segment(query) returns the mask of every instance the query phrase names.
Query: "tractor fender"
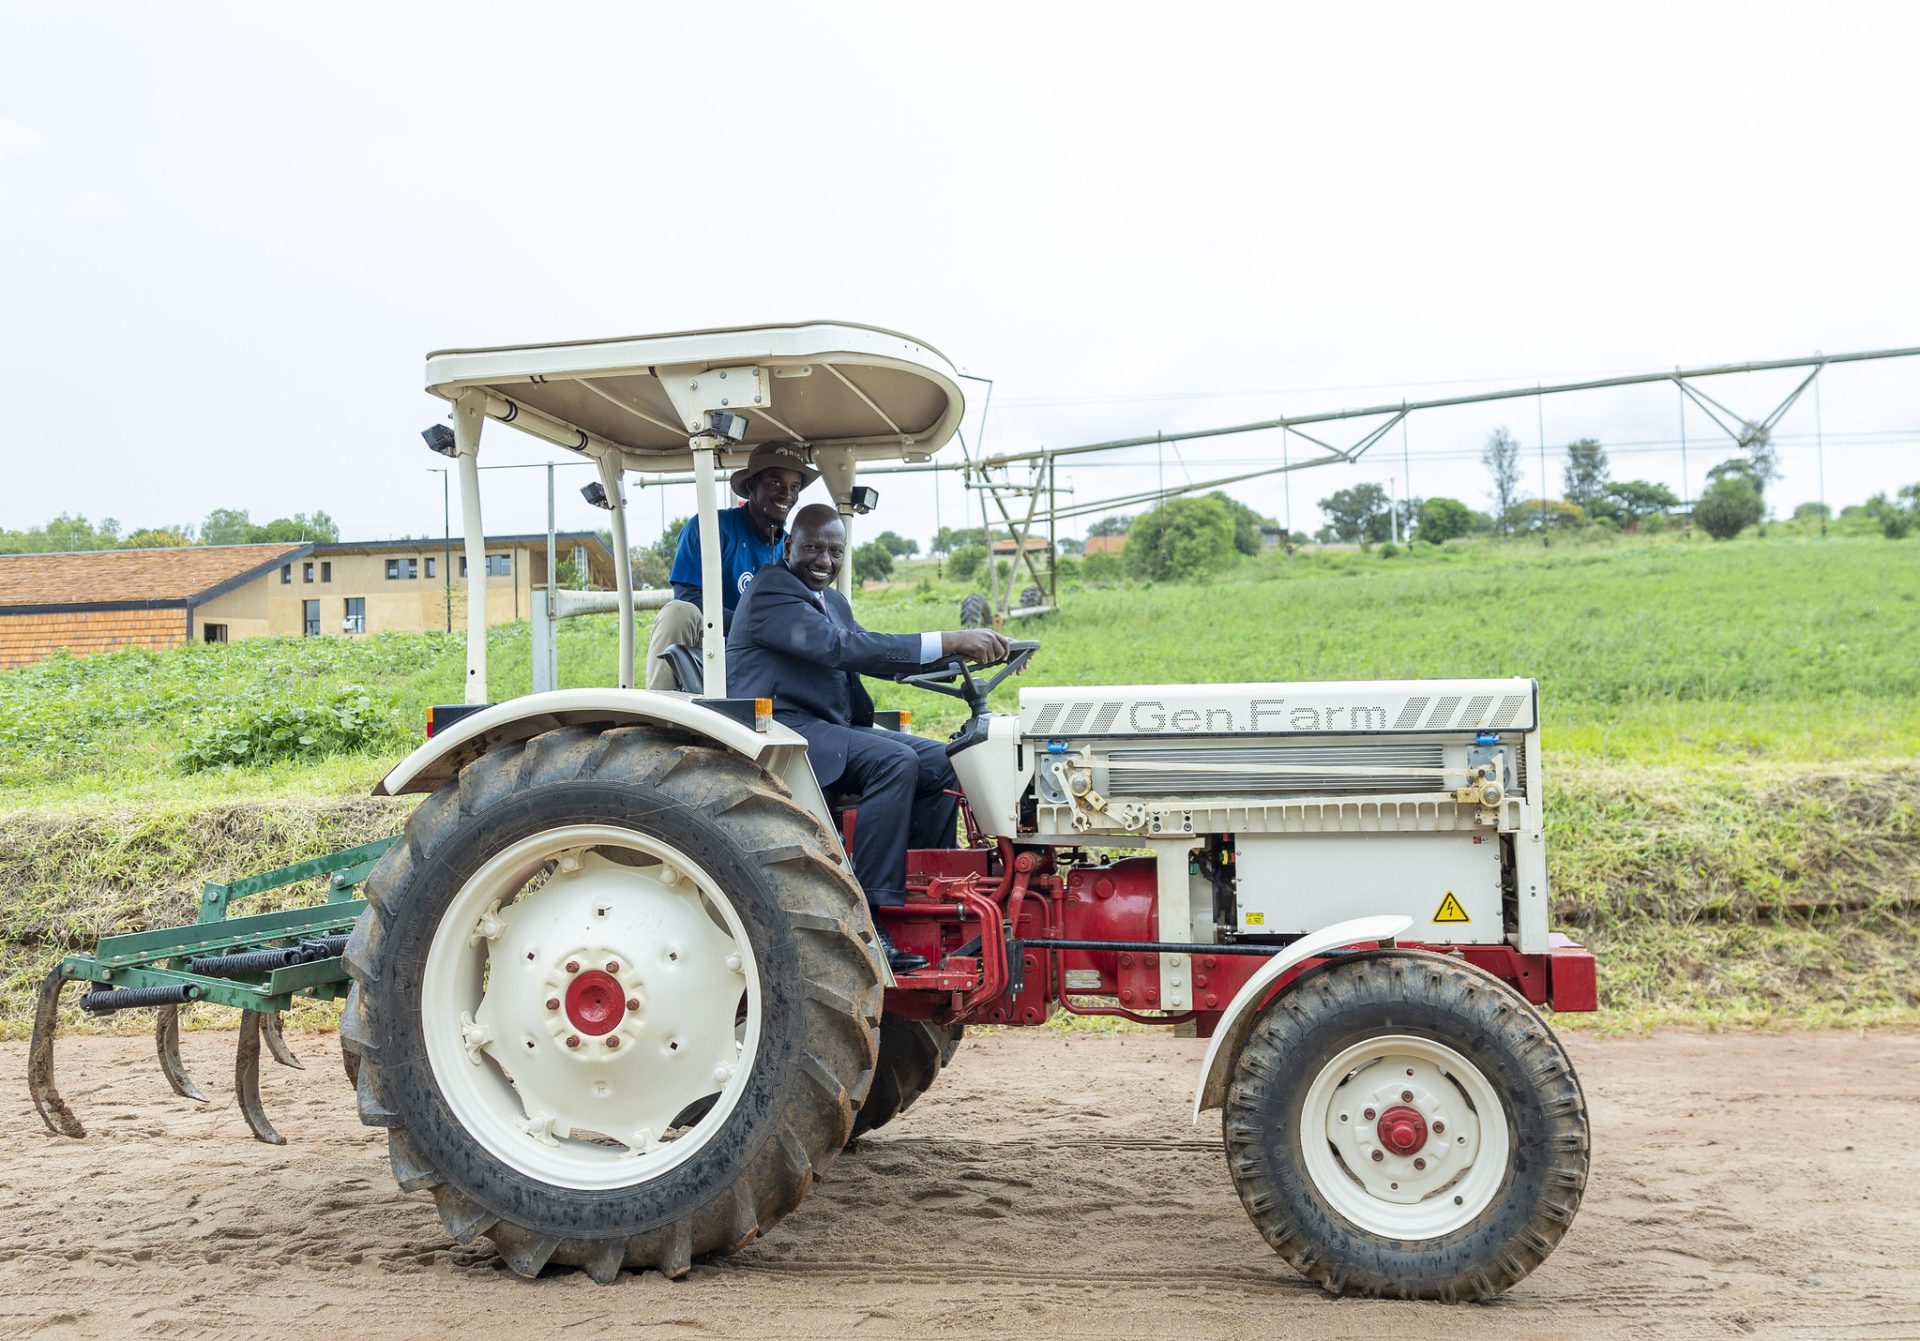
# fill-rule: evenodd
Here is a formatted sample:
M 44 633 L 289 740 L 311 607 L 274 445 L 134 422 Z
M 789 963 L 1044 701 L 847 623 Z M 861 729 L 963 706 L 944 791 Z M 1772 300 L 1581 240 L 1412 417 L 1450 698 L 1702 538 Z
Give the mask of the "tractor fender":
M 1308 934 L 1267 960 L 1230 1001 L 1212 1036 L 1201 1069 L 1194 1100 L 1193 1121 L 1197 1123 L 1203 1110 L 1223 1106 L 1233 1061 L 1258 1019 L 1259 1007 L 1278 978 L 1301 963 L 1348 945 L 1391 942 L 1411 925 L 1412 919 L 1402 915 L 1378 915 L 1344 921 Z
M 834 830 L 833 818 L 807 758 L 805 738 L 781 723 L 771 722 L 765 731 L 757 731 L 720 714 L 684 695 L 635 689 L 578 688 L 521 696 L 470 715 L 439 731 L 399 763 L 374 789 L 375 796 L 432 792 L 454 780 L 465 767 L 500 746 L 516 743 L 556 728 L 573 725 L 607 727 L 652 724 L 691 734 L 758 763 L 786 784 L 797 802 Z

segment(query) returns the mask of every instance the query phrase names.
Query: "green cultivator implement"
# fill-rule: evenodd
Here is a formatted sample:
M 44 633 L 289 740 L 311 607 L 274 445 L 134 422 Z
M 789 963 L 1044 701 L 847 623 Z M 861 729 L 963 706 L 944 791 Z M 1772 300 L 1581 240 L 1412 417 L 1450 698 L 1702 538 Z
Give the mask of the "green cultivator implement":
M 264 1113 L 259 1093 L 260 1042 L 282 1066 L 302 1067 L 281 1036 L 280 1016 L 298 996 L 328 1001 L 345 995 L 348 975 L 341 960 L 350 930 L 366 903 L 356 896 L 360 884 L 394 840 L 390 838 L 224 884 L 210 883 L 203 888 L 197 922 L 101 939 L 92 953 L 68 955 L 48 975 L 38 990 L 29 1061 L 29 1087 L 37 1109 L 53 1132 L 79 1138 L 86 1130 L 58 1092 L 54 1082 L 53 1051 L 61 992 L 69 982 L 91 985 L 78 1004 L 92 1016 L 148 1007 L 156 1011 L 155 1040 L 161 1069 L 175 1093 L 202 1104 L 208 1100 L 185 1071 L 179 1051 L 179 1006 L 195 1002 L 235 1007 L 242 1012 L 235 1073 L 235 1091 L 251 1131 L 263 1143 L 285 1144 Z M 242 916 L 231 915 L 242 900 L 321 878 L 326 880 L 325 901 L 314 905 Z M 356 1059 L 347 1055 L 350 1076 Z

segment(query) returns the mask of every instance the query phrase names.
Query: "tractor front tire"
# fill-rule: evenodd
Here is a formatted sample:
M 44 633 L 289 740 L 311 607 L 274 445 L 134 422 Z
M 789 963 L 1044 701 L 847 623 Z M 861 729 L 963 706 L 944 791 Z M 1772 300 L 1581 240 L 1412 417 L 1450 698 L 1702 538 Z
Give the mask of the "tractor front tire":
M 1549 1255 L 1574 1218 L 1588 1177 L 1589 1133 L 1585 1102 L 1568 1057 L 1537 1013 L 1500 981 L 1460 961 L 1428 953 L 1388 951 L 1337 961 L 1299 980 L 1266 1008 L 1235 1059 L 1223 1115 L 1229 1167 L 1244 1207 L 1269 1244 L 1301 1272 L 1335 1294 L 1452 1301 L 1490 1299 L 1525 1277 Z
M 483 756 L 420 806 L 365 885 L 368 904 L 345 953 L 352 982 L 340 1032 L 356 1061 L 361 1120 L 388 1130 L 392 1168 L 403 1191 L 429 1190 L 456 1240 L 488 1236 L 514 1271 L 532 1277 L 549 1265 L 574 1265 L 606 1284 L 624 1267 L 682 1275 L 697 1258 L 735 1252 L 795 1208 L 843 1148 L 873 1076 L 883 985 L 860 890 L 840 868 L 828 833 L 768 772 L 736 754 L 654 728 L 558 729 Z
M 991 627 L 992 619 L 991 606 L 986 595 L 975 593 L 965 597 L 961 605 L 960 624 L 963 629 L 970 629 Z
M 878 1059 L 873 1083 L 855 1119 L 852 1135 L 855 1139 L 880 1127 L 908 1109 L 923 1094 L 955 1055 L 964 1035 L 964 1024 L 945 1025 L 888 1014 L 881 1021 Z

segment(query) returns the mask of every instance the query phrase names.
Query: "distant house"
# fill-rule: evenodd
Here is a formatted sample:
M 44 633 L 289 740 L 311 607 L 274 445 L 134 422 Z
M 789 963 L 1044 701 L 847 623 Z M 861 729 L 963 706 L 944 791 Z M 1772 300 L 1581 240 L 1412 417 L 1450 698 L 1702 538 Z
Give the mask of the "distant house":
M 1016 545 L 1011 537 L 992 540 L 991 553 L 997 557 L 1013 556 L 1016 552 Z M 1048 541 L 1043 538 L 1029 536 L 1023 546 L 1028 553 L 1046 554 L 1050 549 Z
M 1262 549 L 1271 549 L 1285 546 L 1288 540 L 1288 533 L 1284 527 L 1264 523 L 1260 528 L 1260 541 Z
M 1127 537 L 1123 534 L 1111 535 L 1089 536 L 1085 543 L 1085 554 L 1089 556 L 1100 554 L 1118 555 L 1124 548 Z
M 454 538 L 449 569 L 446 542 L 422 540 L 187 547 L 0 556 L 0 669 L 35 662 L 63 647 L 79 654 L 133 647 L 165 649 L 194 641 L 221 643 L 268 635 L 314 636 L 462 627 L 465 616 L 465 545 Z M 533 589 L 547 584 L 545 533 L 489 538 L 486 547 L 489 624 L 527 618 Z M 613 587 L 614 556 L 593 532 L 559 534 L 559 554 L 576 559 L 592 586 Z

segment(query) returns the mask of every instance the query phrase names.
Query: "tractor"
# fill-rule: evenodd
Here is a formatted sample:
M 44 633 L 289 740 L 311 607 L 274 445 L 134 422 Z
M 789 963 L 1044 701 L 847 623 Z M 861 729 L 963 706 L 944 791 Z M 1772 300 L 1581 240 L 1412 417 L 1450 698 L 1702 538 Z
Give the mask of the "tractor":
M 1228 1174 L 1258 1232 L 1294 1267 L 1332 1293 L 1452 1301 L 1495 1297 L 1540 1265 L 1572 1223 L 1588 1176 L 1589 1126 L 1581 1085 L 1542 1011 L 1595 1009 L 1595 960 L 1549 928 L 1537 685 L 1526 679 L 1021 688 L 1013 713 L 990 709 L 992 692 L 1042 654 L 1037 641 L 1014 641 L 1001 664 L 928 664 L 903 681 L 959 700 L 968 715 L 946 747 L 964 793 L 956 847 L 910 852 L 907 901 L 871 912 L 850 870 L 860 799 L 822 790 L 800 735 L 773 719 L 770 700 L 729 697 L 718 602 L 710 600 L 700 646 L 676 649 L 677 693 L 636 688 L 632 573 L 619 564 L 618 684 L 490 701 L 478 446 L 487 420 L 509 425 L 595 464 L 616 552 L 627 550 L 627 475 L 693 472 L 708 593 L 721 590 L 716 479 L 769 439 L 806 450 L 849 527 L 878 500 L 856 477 L 864 461 L 926 461 L 953 437 L 965 407 L 958 373 L 939 351 L 906 335 L 854 324 L 814 323 L 432 353 L 424 378 L 453 420 L 427 432 L 458 464 L 468 565 L 465 703 L 435 708 L 426 739 L 376 790 L 423 797 L 398 838 L 207 889 L 197 922 L 110 938 L 54 967 L 38 995 L 28 1083 L 54 1132 L 84 1134 L 53 1082 L 53 1038 L 63 986 L 82 981 L 89 1011 L 154 1008 L 161 1068 L 178 1094 L 203 1098 L 179 1062 L 178 1009 L 190 1001 L 241 1009 L 235 1092 L 256 1137 L 279 1142 L 258 1098 L 260 1047 L 291 1063 L 278 1017 L 295 997 L 343 998 L 338 1029 L 361 1120 L 384 1130 L 399 1187 L 429 1193 L 457 1241 L 488 1237 L 515 1273 L 575 1267 L 600 1283 L 648 1267 L 672 1277 L 747 1246 L 794 1210 L 852 1140 L 887 1124 L 938 1079 L 970 1025 L 1037 1026 L 1059 1011 L 1166 1026 L 1207 1041 L 1194 1084 L 1193 1119 L 1220 1109 Z M 287 912 L 235 913 L 242 899 L 319 877 L 326 899 Z M 895 976 L 877 949 L 874 919 L 925 966 Z

